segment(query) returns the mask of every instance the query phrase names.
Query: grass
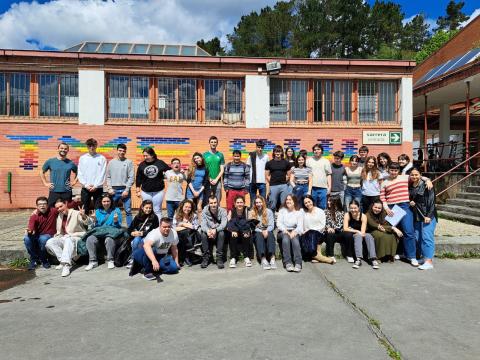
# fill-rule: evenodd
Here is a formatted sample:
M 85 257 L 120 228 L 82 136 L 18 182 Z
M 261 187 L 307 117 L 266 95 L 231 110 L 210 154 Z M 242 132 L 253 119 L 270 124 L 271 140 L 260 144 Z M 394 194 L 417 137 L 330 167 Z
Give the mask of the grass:
M 401 360 L 402 359 L 400 354 L 399 352 L 394 350 L 388 342 L 383 339 L 379 339 L 379 342 L 386 348 L 388 356 L 392 359 L 399 360 Z
M 480 257 L 480 253 L 479 253 L 472 251 L 467 251 L 460 255 L 458 255 L 452 252 L 445 252 L 436 257 L 438 258 L 443 259 L 479 259 Z
M 17 258 L 13 260 L 11 260 L 8 264 L 8 266 L 12 268 L 27 268 L 30 262 L 29 259 L 25 258 Z

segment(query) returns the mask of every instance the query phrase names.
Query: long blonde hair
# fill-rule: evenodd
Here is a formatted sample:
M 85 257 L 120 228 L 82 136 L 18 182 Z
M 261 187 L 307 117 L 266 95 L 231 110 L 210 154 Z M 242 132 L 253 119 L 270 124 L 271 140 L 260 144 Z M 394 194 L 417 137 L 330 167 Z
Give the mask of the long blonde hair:
M 202 164 L 203 165 L 199 166 L 203 168 L 205 166 L 205 162 L 203 157 L 201 153 L 197 152 L 195 152 L 192 156 L 190 165 L 189 166 L 187 178 L 190 181 L 194 178 L 195 172 L 198 166 L 195 162 L 195 157 L 198 156 L 202 159 Z
M 260 199 L 262 203 L 262 210 L 261 214 L 259 214 L 258 209 L 254 203 L 250 214 L 250 218 L 254 219 L 258 219 L 259 216 L 261 216 L 261 220 L 263 225 L 268 225 L 268 217 L 266 201 L 262 196 L 257 196 L 254 200 Z

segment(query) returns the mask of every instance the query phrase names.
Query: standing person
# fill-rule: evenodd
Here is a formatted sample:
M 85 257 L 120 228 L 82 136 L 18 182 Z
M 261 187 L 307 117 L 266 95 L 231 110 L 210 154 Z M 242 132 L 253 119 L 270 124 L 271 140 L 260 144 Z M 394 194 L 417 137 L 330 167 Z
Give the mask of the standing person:
M 330 196 L 327 201 L 327 210 L 325 211 L 326 217 L 326 223 L 324 232 L 324 236 L 326 244 L 326 256 L 331 258 L 333 263 L 337 263 L 334 254 L 334 247 L 335 243 L 340 243 L 343 248 L 343 253 L 346 254 L 345 244 L 343 241 L 343 235 L 344 215 L 343 206 L 341 201 L 339 197 L 334 197 Z M 353 257 L 352 260 L 353 263 Z
M 362 167 L 364 166 L 367 158 L 368 157 L 369 149 L 366 145 L 362 145 L 359 149 L 359 166 Z
M 312 196 L 314 200 L 314 205 L 322 210 L 326 209 L 327 203 L 327 194 L 329 194 L 331 189 L 331 176 L 332 172 L 330 163 L 326 158 L 322 158 L 323 152 L 323 148 L 321 144 L 315 144 L 312 149 L 314 154 L 314 156 L 308 159 L 306 165 L 312 169 Z
M 192 157 L 191 163 L 188 171 L 187 180 L 186 199 L 191 199 L 195 205 L 200 209 L 202 209 L 203 200 L 205 197 L 205 195 L 208 191 L 210 185 L 209 180 L 209 173 L 202 156 L 200 152 L 195 152 Z
M 293 190 L 293 194 L 300 200 L 298 201 L 303 201 L 304 196 L 311 194 L 312 186 L 312 171 L 310 167 L 306 167 L 306 157 L 302 155 L 298 155 L 296 159 L 295 167 L 291 168 L 290 183 Z
M 283 158 L 283 151 L 282 146 L 276 145 L 273 150 L 272 160 L 268 161 L 265 168 L 265 176 L 269 186 L 269 191 L 268 200 L 270 209 L 275 212 L 278 204 L 283 204 L 288 194 L 288 187 L 287 183 L 290 178 L 290 171 L 291 167 L 290 163 Z
M 336 151 L 333 155 L 334 162 L 331 165 L 332 174 L 331 177 L 331 189 L 330 196 L 335 197 L 339 197 L 343 205 L 345 186 L 344 178 L 346 175 L 345 167 L 342 162 L 345 154 L 341 151 Z
M 363 258 L 363 240 L 367 244 L 368 256 L 371 261 L 373 269 L 378 269 L 379 265 L 377 260 L 374 239 L 370 233 L 366 233 L 367 223 L 367 219 L 366 215 L 361 213 L 360 208 L 360 203 L 353 199 L 349 206 L 349 211 L 344 218 L 344 232 L 345 242 L 351 244 L 353 240 L 355 255 L 355 261 L 352 267 L 357 270 L 362 265 L 361 258 Z
M 358 166 L 359 161 L 359 157 L 357 155 L 353 155 L 349 160 L 350 167 L 345 168 L 346 178 L 347 180 L 344 197 L 344 205 L 345 211 L 348 211 L 350 202 L 355 199 L 360 205 L 362 200 L 361 177 L 362 171 L 362 167 Z
M 117 158 L 110 161 L 107 166 L 106 173 L 106 184 L 107 192 L 111 195 L 115 207 L 119 207 L 119 201 L 121 200 L 125 211 L 127 227 L 131 224 L 132 220 L 131 203 L 131 188 L 134 182 L 134 166 L 132 161 L 126 157 L 127 148 L 125 144 L 117 144 Z
M 241 154 L 240 150 L 233 150 L 233 161 L 225 165 L 224 172 L 224 176 L 223 180 L 224 184 L 224 188 L 226 193 L 227 211 L 231 211 L 234 206 L 234 199 L 238 196 L 244 197 L 248 193 L 250 178 L 250 168 L 248 165 L 241 161 Z
M 55 236 L 49 239 L 45 246 L 48 252 L 56 256 L 56 257 L 60 263 L 56 268 L 58 270 L 62 270 L 61 276 L 64 277 L 69 276 L 72 265 L 72 259 L 76 251 L 76 244 L 83 236 L 86 233 L 90 220 L 86 214 L 84 209 L 82 206 L 79 211 L 72 209 L 68 209 L 66 200 L 61 199 L 57 199 L 55 205 L 58 215 L 56 222 L 56 232 Z
M 400 173 L 403 175 L 409 175 L 412 168 L 413 168 L 413 164 L 410 160 L 410 158 L 409 156 L 405 154 L 402 154 L 398 156 L 398 163 L 400 166 Z
M 380 171 L 382 180 L 384 180 L 388 179 L 389 175 L 389 170 L 388 172 L 389 167 L 392 162 L 390 155 L 388 153 L 382 152 L 377 157 L 377 162 L 378 170 Z
M 414 226 L 416 239 L 417 243 L 420 248 L 424 263 L 418 267 L 421 270 L 428 270 L 433 269 L 433 259 L 435 250 L 434 233 L 438 218 L 435 203 L 435 196 L 433 188 L 429 189 L 426 182 L 422 179 L 420 170 L 417 168 L 413 168 L 410 173 L 410 185 L 409 189 L 410 205 L 414 214 Z
M 192 262 L 188 254 L 189 252 L 194 250 L 194 243 L 199 225 L 198 217 L 197 216 L 194 202 L 190 199 L 186 199 L 181 202 L 176 212 L 173 220 L 172 227 L 177 233 L 179 239 L 178 250 L 179 263 L 181 267 L 182 265 L 192 266 Z
M 213 250 L 213 245 L 216 245 L 216 262 L 218 269 L 224 269 L 223 254 L 225 236 L 224 232 L 227 224 L 227 214 L 226 210 L 218 206 L 218 199 L 212 194 L 208 200 L 208 205 L 202 210 L 201 221 L 201 226 L 202 248 L 203 257 L 201 265 L 201 269 L 208 267 Z
M 368 156 L 366 161 L 361 173 L 362 195 L 362 203 L 361 203 L 363 212 L 366 213 L 370 208 L 373 202 L 379 199 L 382 179 L 382 176 L 380 172 L 377 167 L 377 162 L 375 156 Z
M 257 251 L 257 255 L 261 261 L 261 265 L 264 270 L 276 269 L 275 253 L 276 251 L 275 240 L 273 232 L 274 228 L 274 216 L 272 211 L 266 206 L 266 200 L 260 196 L 255 199 L 253 207 L 249 214 L 249 218 L 258 221 L 258 223 L 255 227 L 254 236 Z
M 281 240 L 283 261 L 286 271 L 291 272 L 301 272 L 302 268 L 302 256 L 299 236 L 303 233 L 303 215 L 299 209 L 299 205 L 295 196 L 290 194 L 288 194 L 278 214 L 277 227 L 279 232 L 278 236 Z
M 253 208 L 255 199 L 257 192 L 264 198 L 266 198 L 266 189 L 265 168 L 266 164 L 269 160 L 268 154 L 264 154 L 263 150 L 265 146 L 263 140 L 256 141 L 256 151 L 250 153 L 248 158 L 246 162 L 250 167 L 250 184 L 249 188 L 250 198 L 250 208 Z
M 215 136 L 211 136 L 209 139 L 210 150 L 204 153 L 203 155 L 205 162 L 206 167 L 208 171 L 210 182 L 210 192 L 215 195 L 215 196 L 220 204 L 222 197 L 222 187 L 221 180 L 223 176 L 224 170 L 225 161 L 224 156 L 221 152 L 217 151 L 218 143 L 218 138 Z
M 97 153 L 96 151 L 98 144 L 97 140 L 90 138 L 85 142 L 88 152 L 80 157 L 78 168 L 78 181 L 82 184 L 81 199 L 82 203 L 87 214 L 91 211 L 90 203 L 93 199 L 93 209 L 98 205 L 98 202 L 103 192 L 103 184 L 105 180 L 106 168 L 107 162 L 105 157 Z
M 48 207 L 53 207 L 57 199 L 60 198 L 68 201 L 72 201 L 72 188 L 77 182 L 77 167 L 67 156 L 69 149 L 69 145 L 62 142 L 57 147 L 58 154 L 56 157 L 48 159 L 44 164 L 41 171 L 40 176 L 43 183 L 49 190 L 48 203 Z M 50 173 L 50 181 L 47 180 L 45 175 L 48 170 Z M 74 180 L 71 180 L 71 175 L 72 171 L 75 175 Z
M 139 164 L 137 171 L 135 185 L 136 183 L 136 195 L 144 200 L 150 200 L 153 202 L 154 212 L 160 219 L 162 215 L 162 205 L 164 194 L 164 173 L 171 168 L 163 161 L 158 159 L 153 147 L 145 147 L 143 150 L 144 161 Z
M 247 267 L 251 267 L 252 263 L 251 258 L 253 258 L 253 253 L 252 232 L 248 221 L 247 210 L 244 197 L 238 194 L 234 200 L 234 207 L 229 215 L 230 218 L 227 224 L 227 230 L 229 230 L 231 234 L 229 245 L 230 245 L 230 252 L 231 258 L 229 266 L 231 268 L 236 268 L 236 266 L 240 253 L 243 253 L 245 265 Z
M 295 166 L 296 159 L 296 155 L 293 149 L 294 148 L 288 147 L 285 150 L 285 160 L 287 160 L 291 166 L 291 167 Z
M 181 201 L 185 198 L 183 194 L 183 187 L 182 183 L 186 180 L 186 176 L 181 170 L 181 161 L 177 158 L 173 158 L 170 165 L 172 169 L 165 171 L 165 178 L 167 185 L 165 196 L 167 209 L 167 216 L 171 219 L 173 219 L 175 213 Z
M 56 232 L 56 221 L 58 214 L 57 210 L 48 206 L 48 199 L 43 196 L 36 198 L 36 211 L 30 216 L 24 239 L 24 243 L 31 260 L 27 270 L 33 270 L 36 268 L 37 264 L 41 262 L 42 266 L 47 269 L 51 267 L 47 258 L 47 254 L 45 246 L 47 242 Z

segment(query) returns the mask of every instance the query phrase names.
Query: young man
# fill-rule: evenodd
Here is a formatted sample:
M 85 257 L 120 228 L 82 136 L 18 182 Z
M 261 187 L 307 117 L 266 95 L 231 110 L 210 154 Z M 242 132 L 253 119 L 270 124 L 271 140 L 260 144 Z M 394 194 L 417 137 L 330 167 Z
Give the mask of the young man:
M 48 205 L 52 208 L 58 198 L 63 199 L 68 201 L 72 200 L 72 187 L 77 183 L 77 167 L 67 156 L 69 149 L 69 145 L 62 142 L 57 146 L 58 154 L 56 157 L 48 159 L 44 164 L 41 171 L 40 176 L 43 183 L 49 190 Z M 45 173 L 50 170 L 50 181 L 47 181 Z M 71 175 L 72 171 L 75 175 L 74 180 L 71 180 Z
M 284 155 L 282 147 L 280 145 L 276 145 L 273 150 L 272 160 L 267 162 L 265 168 L 265 178 L 269 185 L 269 194 L 268 196 L 270 209 L 275 212 L 278 204 L 283 204 L 288 194 L 288 182 L 290 178 L 290 173 L 291 165 L 288 161 L 284 159 Z
M 215 195 L 219 202 L 221 201 L 222 195 L 221 181 L 224 171 L 225 160 L 223 154 L 216 150 L 218 145 L 218 138 L 215 136 L 211 136 L 209 139 L 210 150 L 203 154 L 204 160 L 210 177 L 211 193 Z
M 344 181 L 344 177 L 346 173 L 345 170 L 345 166 L 341 163 L 344 157 L 344 153 L 341 151 L 336 151 L 333 155 L 334 161 L 331 165 L 332 174 L 331 177 L 331 189 L 330 196 L 340 197 L 343 206 L 345 185 Z
M 87 214 L 90 210 L 90 201 L 93 199 L 94 208 L 103 192 L 103 184 L 105 180 L 106 166 L 106 161 L 105 157 L 97 153 L 96 151 L 98 143 L 95 139 L 91 138 L 85 142 L 88 149 L 88 153 L 81 156 L 79 160 L 78 173 L 78 180 L 82 185 L 81 199 Z
M 139 248 L 134 251 L 132 255 L 135 260 L 130 272 L 130 276 L 133 276 L 144 268 L 144 278 L 147 280 L 155 280 L 160 272 L 171 274 L 178 273 L 178 269 L 180 268 L 178 256 L 178 250 L 177 246 L 179 242 L 177 232 L 171 228 L 171 220 L 165 217 L 161 218 L 159 227 L 149 232 L 145 238 L 143 248 Z M 170 249 L 172 255 L 167 255 Z
M 248 192 L 250 181 L 250 168 L 248 165 L 241 161 L 241 152 L 238 150 L 234 150 L 232 156 L 233 154 L 233 161 L 228 163 L 225 167 L 224 172 L 224 188 L 226 193 L 227 211 L 231 211 L 233 207 L 234 203 L 234 198 L 238 195 L 244 196 Z
M 410 261 L 411 265 L 415 267 L 419 265 L 416 256 L 416 242 L 413 222 L 414 216 L 410 207 L 409 190 L 409 175 L 399 175 L 400 167 L 398 163 L 394 162 L 389 167 L 389 179 L 383 181 L 381 186 L 380 199 L 387 214 L 387 215 L 391 216 L 395 213 L 390 209 L 397 205 L 406 212 L 400 222 L 401 229 L 403 233 L 404 253 L 405 257 Z
M 250 196 L 250 208 L 252 208 L 258 191 L 260 195 L 264 198 L 266 198 L 266 191 L 265 168 L 266 164 L 269 160 L 268 155 L 263 153 L 264 146 L 264 142 L 261 140 L 256 142 L 256 151 L 250 153 L 246 163 L 251 167 L 250 178 L 250 186 L 249 190 Z
M 47 242 L 56 232 L 56 221 L 58 213 L 56 209 L 49 207 L 47 198 L 42 196 L 36 199 L 36 210 L 30 217 L 24 238 L 24 243 L 30 258 L 29 270 L 34 270 L 37 264 L 41 262 L 43 267 L 47 269 L 51 267 L 47 259 L 47 254 L 45 246 Z
M 368 157 L 369 149 L 367 146 L 364 145 L 359 148 L 359 156 L 360 158 L 358 166 L 364 167 L 366 159 Z
M 224 233 L 227 223 L 227 214 L 226 210 L 218 206 L 218 201 L 214 195 L 211 195 L 208 200 L 208 205 L 203 208 L 201 218 L 201 232 L 203 257 L 201 265 L 201 268 L 206 268 L 209 264 L 213 249 L 214 243 L 216 247 L 216 261 L 218 269 L 223 269 L 224 267 L 223 257 L 224 241 L 225 238 Z
M 47 251 L 56 256 L 60 264 L 56 269 L 62 269 L 62 277 L 70 276 L 70 271 L 72 264 L 72 259 L 76 251 L 76 244 L 83 236 L 86 233 L 88 225 L 90 221 L 82 206 L 80 210 L 68 209 L 66 201 L 58 198 L 55 204 L 58 215 L 56 222 L 56 233 L 54 237 L 49 239 L 46 244 Z
M 117 158 L 110 161 L 107 166 L 106 173 L 106 189 L 109 194 L 112 195 L 112 201 L 117 208 L 120 200 L 122 201 L 126 216 L 126 222 L 129 227 L 132 221 L 131 202 L 131 188 L 134 182 L 134 166 L 132 161 L 126 158 L 127 148 L 125 144 L 117 144 Z
M 185 199 L 183 192 L 183 188 L 182 183 L 186 180 L 186 176 L 181 170 L 181 161 L 177 158 L 173 158 L 170 165 L 172 169 L 165 172 L 165 177 L 167 185 L 166 194 L 165 194 L 167 210 L 167 214 L 168 218 L 173 219 L 175 213 L 181 201 Z
M 315 206 L 325 210 L 327 205 L 327 194 L 329 194 L 331 190 L 331 177 L 332 171 L 330 163 L 326 158 L 322 158 L 323 152 L 323 148 L 321 144 L 315 144 L 312 148 L 314 155 L 313 157 L 307 159 L 306 165 L 312 169 L 312 198 L 313 196 Z

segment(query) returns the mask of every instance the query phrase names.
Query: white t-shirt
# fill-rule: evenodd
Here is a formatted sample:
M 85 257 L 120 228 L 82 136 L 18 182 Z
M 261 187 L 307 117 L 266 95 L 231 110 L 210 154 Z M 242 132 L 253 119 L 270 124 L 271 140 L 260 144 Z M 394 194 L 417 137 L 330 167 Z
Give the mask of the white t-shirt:
M 306 165 L 312 169 L 312 183 L 313 187 L 326 188 L 328 187 L 327 176 L 332 174 L 331 165 L 329 161 L 323 157 L 319 159 L 316 159 L 313 157 L 307 159 Z
M 156 228 L 148 233 L 143 242 L 153 241 L 152 248 L 156 248 L 157 254 L 167 254 L 169 249 L 173 245 L 177 245 L 179 241 L 177 232 L 171 228 L 169 235 L 166 237 L 163 236 L 160 231 L 160 228 Z
M 269 160 L 269 158 L 267 154 L 263 154 L 260 158 L 257 153 L 254 159 L 256 159 L 255 163 L 256 169 L 256 183 L 260 184 L 264 184 L 266 183 L 265 174 L 265 168 L 266 164 Z M 252 164 L 251 157 L 249 156 L 246 163 L 252 167 Z M 253 171 L 251 168 L 250 173 L 250 182 L 252 182 Z

